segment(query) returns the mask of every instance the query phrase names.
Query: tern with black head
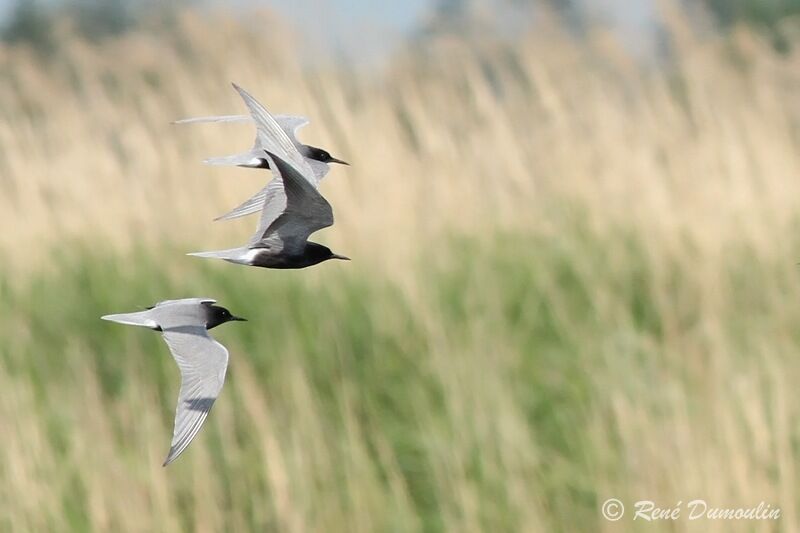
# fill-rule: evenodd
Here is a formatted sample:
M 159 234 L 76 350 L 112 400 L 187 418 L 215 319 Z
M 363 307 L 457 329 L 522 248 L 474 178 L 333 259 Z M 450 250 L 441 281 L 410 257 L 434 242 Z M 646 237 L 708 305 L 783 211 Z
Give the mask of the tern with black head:
M 349 165 L 349 163 L 334 157 L 327 150 L 298 142 L 297 131 L 310 122 L 304 117 L 288 115 L 272 115 L 245 90 L 233 84 L 247 105 L 251 115 L 230 115 L 199 117 L 180 120 L 173 122 L 179 124 L 217 122 L 254 122 L 257 129 L 257 135 L 252 149 L 246 153 L 210 158 L 203 161 L 207 164 L 218 165 L 230 165 L 251 168 L 270 169 L 266 151 L 275 154 L 296 166 L 297 170 L 314 178 L 312 182 L 316 187 L 319 182 L 328 172 L 330 163 Z M 218 219 L 232 219 L 251 214 L 261 210 L 269 194 L 269 184 L 252 197 Z
M 333 253 L 328 247 L 308 241 L 308 237 L 314 232 L 332 225 L 334 221 L 331 207 L 314 186 L 291 165 L 274 154 L 267 153 L 275 180 L 281 183 L 281 190 L 285 199 L 284 209 L 276 215 L 272 211 L 273 203 L 264 206 L 260 223 L 249 244 L 245 246 L 226 250 L 193 253 L 187 254 L 193 256 L 222 259 L 233 263 L 267 268 L 286 269 L 296 269 L 308 267 L 330 259 L 350 260 L 349 258 Z
M 291 140 L 302 155 L 313 162 L 325 164 L 314 169 L 323 176 L 329 171 L 328 164 L 334 163 L 338 164 L 349 165 L 346 161 L 333 157 L 327 150 L 302 143 L 297 138 L 297 132 L 303 127 L 311 123 L 306 117 L 290 115 L 283 115 L 277 114 L 272 116 L 284 132 Z M 263 152 L 263 148 L 257 137 L 251 150 L 243 153 L 226 156 L 213 157 L 203 160 L 204 164 L 224 166 L 237 166 L 249 168 L 269 169 L 269 163 Z M 247 115 L 221 115 L 189 118 L 174 121 L 173 124 L 216 123 L 235 122 L 253 122 L 253 118 Z
M 179 368 L 181 376 L 181 385 L 177 403 L 171 447 L 163 465 L 171 463 L 188 447 L 202 426 L 223 385 L 228 362 L 228 350 L 208 334 L 208 330 L 230 321 L 245 321 L 244 318 L 234 316 L 226 308 L 214 305 L 216 301 L 209 298 L 189 298 L 163 301 L 144 311 L 131 313 L 106 315 L 101 319 L 128 325 L 145 327 L 161 332 Z

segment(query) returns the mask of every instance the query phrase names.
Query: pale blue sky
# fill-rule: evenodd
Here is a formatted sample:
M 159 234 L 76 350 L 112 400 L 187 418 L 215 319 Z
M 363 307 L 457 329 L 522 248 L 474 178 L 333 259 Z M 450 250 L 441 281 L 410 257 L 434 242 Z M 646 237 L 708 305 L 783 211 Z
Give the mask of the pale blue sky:
M 402 37 L 415 27 L 419 21 L 429 13 L 432 0 L 386 0 L 382 1 L 366 0 L 200 0 L 199 4 L 241 10 L 256 6 L 274 9 L 292 23 L 311 43 L 323 45 L 327 49 L 342 50 L 367 59 L 383 54 L 400 41 Z M 16 0 L 0 0 L 0 22 L 7 17 Z M 60 4 L 64 0 L 35 0 L 42 4 Z
M 299 33 L 307 38 L 310 44 L 321 45 L 328 50 L 342 50 L 356 58 L 368 61 L 381 56 L 398 44 L 407 33 L 414 29 L 429 16 L 434 0 L 201 0 L 201 4 L 229 7 L 236 10 L 245 10 L 255 5 L 271 8 L 281 14 L 295 26 Z M 591 12 L 621 29 L 626 41 L 636 48 L 646 47 L 649 40 L 655 0 L 581 0 L 583 5 Z M 16 0 L 0 0 L 0 20 L 6 15 Z M 37 0 L 43 3 L 59 3 L 61 0 Z M 481 0 L 488 3 L 492 0 Z
M 238 0 L 242 3 L 269 6 L 288 18 L 304 36 L 315 36 L 319 39 L 318 43 L 341 50 L 368 60 L 382 55 L 393 47 L 429 13 L 432 2 L 428 0 L 399 0 L 395 1 L 351 0 Z
M 260 5 L 270 7 L 287 17 L 305 37 L 319 36 L 316 44 L 345 51 L 355 57 L 369 60 L 382 55 L 400 42 L 404 35 L 415 28 L 430 15 L 435 0 L 234 0 L 239 6 Z M 656 0 L 578 0 L 589 12 L 619 29 L 625 42 L 638 51 L 646 51 L 652 43 L 652 25 Z M 218 5 L 232 5 L 224 0 L 217 0 Z M 493 0 L 477 0 L 488 5 Z

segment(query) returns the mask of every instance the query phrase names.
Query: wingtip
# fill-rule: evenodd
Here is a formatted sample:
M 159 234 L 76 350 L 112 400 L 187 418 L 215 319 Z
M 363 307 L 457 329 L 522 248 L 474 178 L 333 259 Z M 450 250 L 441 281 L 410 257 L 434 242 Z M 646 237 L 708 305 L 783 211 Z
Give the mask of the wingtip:
M 240 86 L 234 82 L 232 82 L 232 84 L 233 88 L 237 91 L 240 96 L 240 97 L 244 99 L 246 103 L 251 100 L 255 100 L 254 99 L 247 90 Z
M 241 205 L 241 206 L 214 218 L 213 221 L 223 221 L 232 220 L 251 215 L 263 209 L 263 202 L 257 204 L 248 206 L 247 203 Z
M 162 463 L 162 467 L 165 467 L 169 465 L 173 462 L 181 455 L 184 450 L 176 450 L 176 446 L 172 445 L 169 450 L 167 455 Z

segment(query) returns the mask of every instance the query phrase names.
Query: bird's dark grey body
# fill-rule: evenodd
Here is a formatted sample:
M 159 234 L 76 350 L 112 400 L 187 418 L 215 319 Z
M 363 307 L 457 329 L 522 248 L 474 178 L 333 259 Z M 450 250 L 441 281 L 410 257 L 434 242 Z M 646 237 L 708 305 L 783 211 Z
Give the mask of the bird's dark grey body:
M 312 242 L 307 242 L 302 254 L 295 254 L 275 253 L 271 248 L 265 247 L 253 247 L 252 250 L 257 253 L 253 255 L 249 266 L 277 269 L 298 269 L 312 266 L 330 259 L 345 259 L 344 257 L 333 253 L 328 247 Z
M 232 315 L 229 310 L 221 306 L 214 305 L 207 302 L 202 302 L 203 305 L 199 306 L 193 313 L 192 319 L 197 318 L 200 322 L 204 322 L 204 326 L 206 330 L 210 330 L 224 323 L 231 321 L 243 321 L 244 319 Z M 158 331 L 163 331 L 162 327 L 159 323 L 149 328 Z M 157 305 L 145 308 L 149 311 L 157 308 Z
M 290 164 L 271 153 L 267 153 L 277 182 L 281 184 L 285 200 L 282 211 L 274 215 L 263 216 L 260 224 L 249 245 L 233 249 L 210 252 L 201 252 L 189 254 L 195 256 L 221 259 L 234 263 L 265 268 L 282 269 L 296 269 L 308 267 L 332 259 L 348 260 L 348 258 L 334 253 L 326 246 L 308 241 L 308 237 L 317 230 L 333 225 L 333 216 L 331 207 L 312 184 Z M 267 205 L 264 209 L 266 213 L 271 206 Z

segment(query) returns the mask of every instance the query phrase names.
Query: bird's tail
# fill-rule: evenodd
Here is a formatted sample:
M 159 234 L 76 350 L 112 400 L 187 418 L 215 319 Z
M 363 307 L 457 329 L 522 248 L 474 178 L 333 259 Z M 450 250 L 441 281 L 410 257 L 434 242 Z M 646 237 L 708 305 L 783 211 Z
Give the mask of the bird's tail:
M 225 156 L 211 157 L 203 160 L 204 164 L 217 166 L 237 166 L 251 168 L 260 168 L 263 163 L 262 159 L 252 152 L 243 153 Z
M 173 121 L 174 124 L 210 123 L 217 122 L 245 122 L 252 121 L 252 118 L 248 115 L 222 115 L 220 116 L 209 116 L 189 118 Z
M 118 314 L 113 314 L 102 316 L 101 319 L 127 325 L 147 327 L 153 329 L 158 329 L 158 324 L 148 316 L 150 312 L 146 311 L 141 312 Z
M 187 255 L 205 258 L 210 258 L 221 259 L 236 262 L 241 259 L 246 250 L 242 248 L 233 248 L 231 249 L 212 251 L 187 253 Z

